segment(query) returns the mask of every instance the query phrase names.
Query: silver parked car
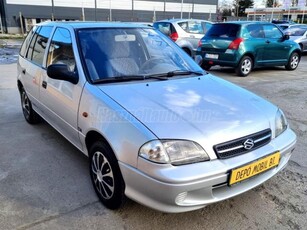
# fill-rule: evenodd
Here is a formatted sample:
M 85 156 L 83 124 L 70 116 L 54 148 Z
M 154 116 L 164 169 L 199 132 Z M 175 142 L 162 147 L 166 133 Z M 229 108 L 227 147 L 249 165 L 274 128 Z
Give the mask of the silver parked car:
M 21 98 L 22 111 L 26 120 L 32 125 L 44 119 L 83 153 L 89 157 L 89 171 L 94 189 L 104 205 L 111 209 L 119 208 L 127 197 L 151 208 L 165 212 L 183 212 L 201 208 L 209 204 L 227 199 L 247 191 L 263 183 L 284 168 L 289 160 L 296 142 L 296 136 L 290 128 L 282 111 L 276 106 L 256 95 L 226 81 L 204 72 L 187 54 L 174 43 L 154 29 L 142 25 L 114 23 L 62 23 L 50 22 L 35 26 L 28 35 L 21 48 L 19 57 L 17 83 Z
M 190 19 L 172 19 L 168 20 L 157 21 L 152 26 L 160 31 L 164 34 L 168 36 L 175 42 L 187 53 L 191 56 L 194 56 L 196 51 L 198 47 L 199 40 L 205 35 L 208 30 L 212 26 L 212 22 L 204 20 Z
M 292 40 L 299 44 L 301 48 L 302 52 L 306 52 L 307 50 L 307 25 L 299 25 L 301 26 L 297 26 L 289 28 L 284 31 L 284 33 L 290 36 L 290 40 Z

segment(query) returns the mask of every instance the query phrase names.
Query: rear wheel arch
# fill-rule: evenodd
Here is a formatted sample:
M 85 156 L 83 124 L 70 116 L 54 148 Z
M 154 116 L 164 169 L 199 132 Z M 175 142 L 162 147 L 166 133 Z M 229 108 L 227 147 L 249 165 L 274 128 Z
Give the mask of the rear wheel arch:
M 41 119 L 40 115 L 33 109 L 32 104 L 24 88 L 21 83 L 21 82 L 18 81 L 17 83 L 20 95 L 22 111 L 25 119 L 29 124 L 35 124 L 40 123 Z
M 17 80 L 17 86 L 20 93 L 21 91 L 21 89 L 24 88 L 23 85 L 20 80 Z
M 182 47 L 183 50 L 190 56 L 192 56 L 192 51 L 187 47 Z
M 242 56 L 240 60 L 241 62 L 241 59 L 245 56 L 247 56 L 251 58 L 253 62 L 253 64 L 252 68 L 254 68 L 255 64 L 255 58 L 253 54 L 251 53 L 246 53 L 243 55 Z

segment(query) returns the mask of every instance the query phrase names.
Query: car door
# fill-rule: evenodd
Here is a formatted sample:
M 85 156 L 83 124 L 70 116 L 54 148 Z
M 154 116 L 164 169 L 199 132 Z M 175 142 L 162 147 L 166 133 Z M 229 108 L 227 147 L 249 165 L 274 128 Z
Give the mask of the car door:
M 78 135 L 78 127 L 77 123 L 78 119 L 78 106 L 84 83 L 80 78 L 78 84 L 74 84 L 68 81 L 53 79 L 47 76 L 47 71 L 45 70 L 43 74 L 40 89 L 40 99 L 44 107 L 44 115 L 48 122 L 77 147 L 81 150 L 81 144 Z M 76 64 L 75 51 L 73 47 L 72 35 L 69 29 L 57 27 L 55 30 L 50 43 L 46 63 L 47 67 L 52 64 L 65 64 L 70 71 L 76 71 L 78 72 Z
M 267 58 L 265 54 L 264 55 L 265 50 L 268 46 L 268 43 L 266 43 L 262 25 L 257 23 L 255 25 L 254 23 L 246 26 L 247 27 L 242 27 L 242 32 L 241 36 L 244 38 L 244 42 L 246 51 L 253 53 L 254 58 L 255 66 L 259 66 L 263 65 L 263 63 L 267 62 Z
M 290 54 L 290 45 L 287 44 L 282 38 L 283 38 L 283 34 L 277 26 L 273 24 L 264 24 L 263 27 L 265 37 L 265 41 L 268 45 L 265 50 L 264 53 L 266 57 L 267 63 L 266 61 L 266 65 L 285 64 L 287 61 Z
M 24 43 L 21 50 L 21 56 L 25 55 L 24 58 L 20 58 L 18 66 L 22 81 L 24 87 L 30 99 L 35 110 L 40 110 L 39 95 L 39 86 L 41 81 L 42 71 L 42 66 L 45 59 L 46 49 L 47 44 L 53 27 L 49 26 L 40 26 L 42 27 L 34 28 L 32 31 Z M 26 51 L 26 47 L 29 49 Z

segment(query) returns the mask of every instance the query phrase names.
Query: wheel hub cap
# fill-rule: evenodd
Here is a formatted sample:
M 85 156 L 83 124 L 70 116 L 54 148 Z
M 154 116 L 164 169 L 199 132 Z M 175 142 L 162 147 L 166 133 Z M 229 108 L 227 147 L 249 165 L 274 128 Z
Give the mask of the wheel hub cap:
M 100 183 L 101 181 L 102 183 L 103 177 L 102 172 L 99 170 L 97 172 L 97 177 Z

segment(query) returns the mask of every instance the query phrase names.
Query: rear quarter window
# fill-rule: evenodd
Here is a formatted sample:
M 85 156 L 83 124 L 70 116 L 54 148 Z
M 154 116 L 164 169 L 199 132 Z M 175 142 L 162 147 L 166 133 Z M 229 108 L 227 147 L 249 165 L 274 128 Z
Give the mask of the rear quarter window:
M 204 34 L 205 32 L 201 22 L 197 21 L 189 21 L 187 22 L 181 22 L 177 24 L 184 30 L 184 31 L 188 33 L 199 34 Z
M 23 57 L 25 57 L 26 53 L 30 43 L 31 39 L 37 28 L 36 26 L 34 27 L 33 27 L 31 31 L 28 34 L 23 42 L 22 46 L 21 47 L 20 52 L 19 54 Z
M 35 32 L 30 43 L 29 48 L 27 53 L 26 58 L 38 65 L 42 65 L 48 40 L 52 31 L 53 27 L 49 26 L 43 26 L 39 28 L 35 31 Z
M 168 36 L 175 32 L 175 30 L 171 23 L 165 22 L 161 22 L 157 23 L 154 23 L 153 27 L 159 30 L 159 31 Z
M 208 31 L 205 36 L 208 37 L 225 38 L 233 38 L 238 36 L 240 29 L 241 26 L 236 24 L 214 24 Z

